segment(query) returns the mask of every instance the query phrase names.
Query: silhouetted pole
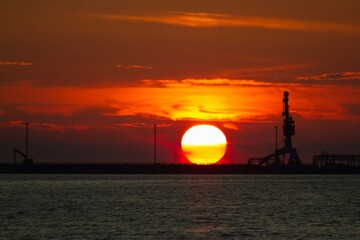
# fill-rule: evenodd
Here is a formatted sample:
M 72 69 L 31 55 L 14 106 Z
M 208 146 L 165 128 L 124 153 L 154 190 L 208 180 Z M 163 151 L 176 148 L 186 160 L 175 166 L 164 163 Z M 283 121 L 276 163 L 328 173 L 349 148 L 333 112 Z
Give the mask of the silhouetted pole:
M 278 147 L 278 126 L 275 126 L 275 151 L 277 151 Z
M 28 129 L 29 123 L 26 122 L 25 124 L 26 126 L 26 153 L 25 151 L 26 155 L 26 159 L 30 158 L 28 156 Z
M 156 144 L 156 139 L 157 141 L 156 136 L 156 129 L 157 125 L 155 123 L 154 125 L 154 166 L 156 163 L 156 147 L 157 149 Z

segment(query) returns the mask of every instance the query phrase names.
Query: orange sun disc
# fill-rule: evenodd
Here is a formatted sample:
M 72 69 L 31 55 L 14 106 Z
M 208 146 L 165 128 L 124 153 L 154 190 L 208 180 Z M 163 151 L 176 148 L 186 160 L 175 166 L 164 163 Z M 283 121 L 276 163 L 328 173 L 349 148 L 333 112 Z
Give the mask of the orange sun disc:
M 213 164 L 218 162 L 224 155 L 226 151 L 227 140 L 224 134 L 221 130 L 214 126 L 210 125 L 197 125 L 188 129 L 185 133 L 182 138 L 181 144 L 182 150 L 187 159 L 191 162 L 195 164 Z

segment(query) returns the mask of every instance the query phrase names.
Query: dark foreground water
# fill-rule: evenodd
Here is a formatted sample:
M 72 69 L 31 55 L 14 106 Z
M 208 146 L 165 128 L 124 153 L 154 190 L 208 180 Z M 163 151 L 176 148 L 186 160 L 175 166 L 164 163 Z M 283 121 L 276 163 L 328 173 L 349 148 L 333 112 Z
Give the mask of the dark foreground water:
M 3 175 L 0 178 L 0 239 L 360 239 L 360 175 L 14 175 Z

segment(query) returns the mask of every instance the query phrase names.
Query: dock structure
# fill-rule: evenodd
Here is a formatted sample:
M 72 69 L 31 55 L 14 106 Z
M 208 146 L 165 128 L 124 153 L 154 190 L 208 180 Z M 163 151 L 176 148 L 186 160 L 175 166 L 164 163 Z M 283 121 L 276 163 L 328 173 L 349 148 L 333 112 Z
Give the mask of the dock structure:
M 319 154 L 321 155 L 317 155 L 313 156 L 313 166 L 320 168 L 329 167 L 341 166 L 348 167 L 360 167 L 360 155 L 356 155 L 338 154 Z

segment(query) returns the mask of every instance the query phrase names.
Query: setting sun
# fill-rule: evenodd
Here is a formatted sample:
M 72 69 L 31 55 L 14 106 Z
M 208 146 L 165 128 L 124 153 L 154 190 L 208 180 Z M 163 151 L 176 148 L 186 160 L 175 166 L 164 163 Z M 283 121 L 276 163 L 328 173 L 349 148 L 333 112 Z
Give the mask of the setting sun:
M 198 164 L 213 164 L 219 161 L 224 155 L 226 151 L 227 140 L 224 134 L 221 130 L 214 126 L 210 125 L 196 125 L 187 130 L 183 136 L 181 142 L 182 150 L 188 160 L 193 163 Z

